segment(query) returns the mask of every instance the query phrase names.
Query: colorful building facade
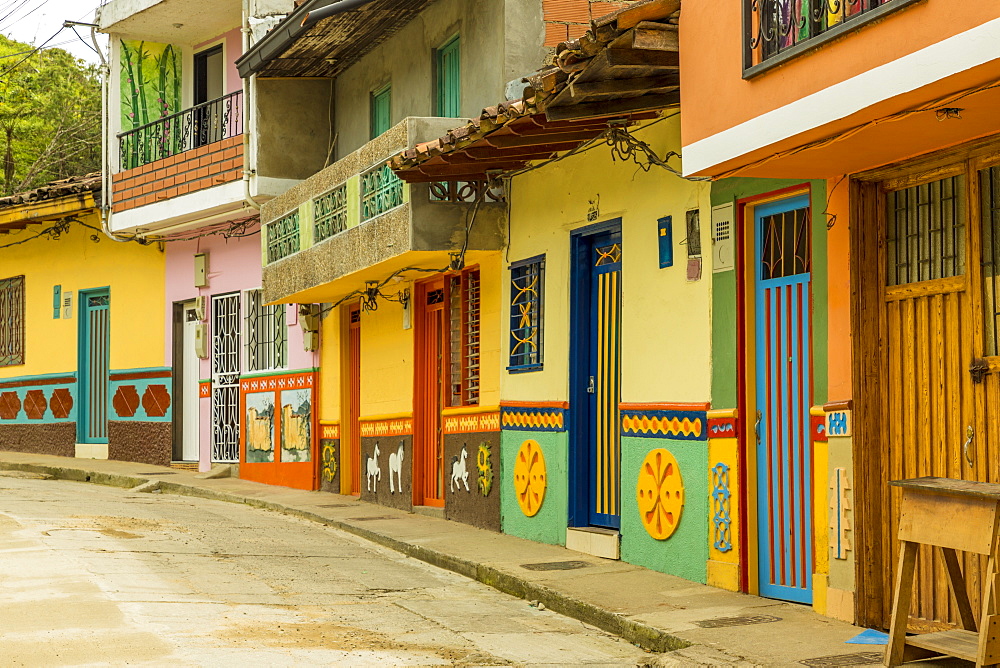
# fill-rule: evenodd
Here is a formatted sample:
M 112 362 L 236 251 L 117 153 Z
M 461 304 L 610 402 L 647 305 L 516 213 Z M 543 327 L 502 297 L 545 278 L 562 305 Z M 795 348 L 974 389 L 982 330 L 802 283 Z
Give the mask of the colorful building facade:
M 170 370 L 163 356 L 163 299 L 164 251 L 155 244 L 113 243 L 102 234 L 100 207 L 101 177 L 94 175 L 54 183 L 0 200 L 0 405 L 0 449 L 73 457 L 106 458 L 166 465 L 171 461 L 173 391 Z
M 927 475 L 995 482 L 997 420 L 995 415 L 993 275 L 996 103 L 999 61 L 990 47 L 1000 16 L 991 4 L 872 0 L 816 12 L 795 3 L 747 3 L 720 13 L 695 3 L 685 6 L 681 47 L 685 81 L 682 131 L 685 174 L 713 177 L 712 198 L 720 221 L 729 219 L 734 271 L 715 285 L 714 318 L 730 326 L 716 329 L 715 395 L 738 411 L 738 447 L 747 462 L 745 532 L 748 557 L 741 586 L 750 592 L 810 602 L 820 612 L 866 626 L 888 626 L 900 501 L 888 481 Z M 912 630 L 943 628 L 956 622 L 942 562 L 929 553 L 922 555 L 921 577 L 909 622 Z M 802 395 L 794 383 L 799 369 L 811 380 L 811 393 Z M 801 432 L 809 404 L 812 439 Z M 802 397 L 789 420 L 787 396 Z M 962 567 L 980 575 L 982 564 L 970 559 Z M 811 336 L 811 351 L 799 344 Z

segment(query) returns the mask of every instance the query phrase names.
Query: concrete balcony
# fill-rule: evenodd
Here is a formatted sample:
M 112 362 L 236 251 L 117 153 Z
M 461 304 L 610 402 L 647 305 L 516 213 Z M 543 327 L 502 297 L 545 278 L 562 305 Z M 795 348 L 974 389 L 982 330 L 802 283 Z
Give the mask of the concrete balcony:
M 265 204 L 262 210 L 262 250 L 264 299 L 269 302 L 319 303 L 333 301 L 361 286 L 365 280 L 381 280 L 392 272 L 410 266 L 428 269 L 447 266 L 448 254 L 460 251 L 465 245 L 471 255 L 484 251 L 498 251 L 503 247 L 506 206 L 477 183 L 403 183 L 388 166 L 389 158 L 419 143 L 432 140 L 465 121 L 461 119 L 410 117 L 344 158 Z M 470 231 L 467 226 L 477 199 L 481 200 Z

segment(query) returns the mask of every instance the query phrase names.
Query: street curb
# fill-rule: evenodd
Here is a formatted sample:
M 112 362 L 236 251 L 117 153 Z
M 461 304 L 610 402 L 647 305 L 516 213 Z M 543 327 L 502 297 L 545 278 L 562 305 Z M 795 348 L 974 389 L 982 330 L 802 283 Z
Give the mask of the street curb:
M 541 603 L 550 610 L 578 620 L 620 637 L 647 651 L 662 653 L 691 647 L 692 643 L 654 627 L 634 620 L 495 568 L 401 541 L 374 531 L 320 515 L 304 509 L 222 491 L 210 490 L 170 481 L 158 480 L 160 492 L 240 504 L 293 516 L 323 524 L 346 532 L 408 556 L 477 581 L 512 596 Z M 144 477 L 113 474 L 74 468 L 0 461 L 0 470 L 13 470 L 45 474 L 57 479 L 90 483 L 129 489 L 148 483 L 150 479 Z

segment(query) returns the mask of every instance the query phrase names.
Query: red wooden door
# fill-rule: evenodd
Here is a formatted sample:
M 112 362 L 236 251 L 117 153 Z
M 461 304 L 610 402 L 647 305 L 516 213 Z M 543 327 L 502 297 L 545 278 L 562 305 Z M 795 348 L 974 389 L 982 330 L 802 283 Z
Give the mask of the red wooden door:
M 360 304 L 350 307 L 348 319 L 349 323 L 347 361 L 347 383 L 348 395 L 346 420 L 348 428 L 344 430 L 346 436 L 351 466 L 350 473 L 350 494 L 360 494 L 360 475 L 361 463 L 360 430 L 359 420 L 360 416 L 361 367 L 361 329 Z
M 444 449 L 441 416 L 447 385 L 445 381 L 448 327 L 445 320 L 447 299 L 444 279 L 436 279 L 418 286 L 417 295 L 416 350 L 414 412 L 415 457 L 414 462 L 414 505 L 444 507 Z

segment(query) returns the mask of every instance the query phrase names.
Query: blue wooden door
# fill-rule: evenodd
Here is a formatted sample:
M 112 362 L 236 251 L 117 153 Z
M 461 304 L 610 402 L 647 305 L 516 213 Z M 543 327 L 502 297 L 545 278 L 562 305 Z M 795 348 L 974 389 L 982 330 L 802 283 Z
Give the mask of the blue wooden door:
M 757 206 L 754 213 L 755 239 L 756 424 L 757 490 L 759 565 L 759 588 L 762 596 L 811 604 L 811 579 L 813 570 L 812 497 L 812 466 L 809 417 L 812 395 L 811 330 L 811 248 L 809 197 L 805 195 Z
M 622 254 L 621 231 L 614 231 L 593 235 L 587 239 L 590 306 L 589 359 L 584 379 L 587 384 L 586 423 L 589 434 L 589 523 L 595 527 L 620 528 L 620 413 L 619 408 L 621 380 L 621 282 Z
M 110 294 L 108 288 L 90 291 L 81 291 L 79 297 L 79 362 L 78 393 L 79 401 L 77 438 L 80 443 L 107 443 L 108 398 L 109 386 Z

